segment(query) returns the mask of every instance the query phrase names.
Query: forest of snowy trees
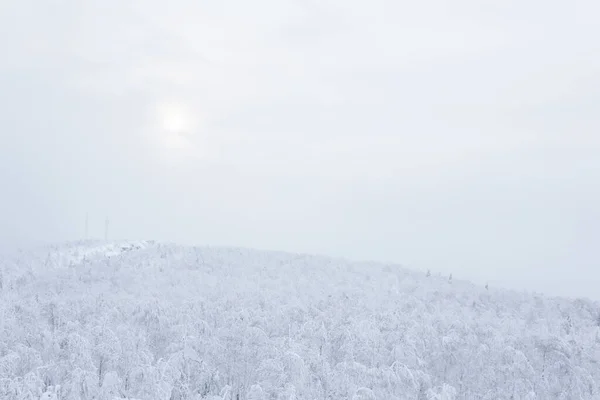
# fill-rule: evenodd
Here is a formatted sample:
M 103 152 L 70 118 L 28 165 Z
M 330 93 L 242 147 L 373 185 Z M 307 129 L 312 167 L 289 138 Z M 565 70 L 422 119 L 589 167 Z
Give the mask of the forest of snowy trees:
M 406 270 L 394 265 L 358 263 L 313 256 L 221 248 L 196 248 L 146 242 L 109 243 L 83 242 L 23 251 L 0 258 L 0 399 L 13 400 L 141 399 L 146 400 L 221 399 L 225 400 L 312 399 L 384 400 L 427 399 L 600 399 L 600 306 L 592 301 L 563 299 L 481 287 L 455 279 Z

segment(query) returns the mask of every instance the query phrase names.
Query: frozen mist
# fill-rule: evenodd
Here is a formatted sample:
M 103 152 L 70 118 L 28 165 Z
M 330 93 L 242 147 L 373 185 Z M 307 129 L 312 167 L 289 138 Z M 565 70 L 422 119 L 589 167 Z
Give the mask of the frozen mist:
M 37 247 L 4 255 L 0 260 L 0 399 L 89 400 L 139 399 L 146 400 L 371 399 L 600 399 L 600 304 L 584 299 L 566 299 L 479 286 L 446 276 L 414 272 L 395 265 L 359 262 L 316 256 L 234 248 L 190 247 L 145 241 L 111 242 L 85 241 Z

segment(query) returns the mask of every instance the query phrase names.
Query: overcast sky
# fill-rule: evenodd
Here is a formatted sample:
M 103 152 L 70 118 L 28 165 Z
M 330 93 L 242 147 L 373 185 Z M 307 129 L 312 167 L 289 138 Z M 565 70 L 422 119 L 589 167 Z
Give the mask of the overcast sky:
M 513 288 L 525 288 L 559 295 L 600 297 L 600 23 L 599 1 L 510 0 L 506 1 L 278 0 L 234 1 L 80 0 L 3 0 L 0 9 L 0 235 L 4 244 L 82 239 L 86 212 L 90 217 L 90 236 L 104 237 L 104 217 L 110 217 L 110 238 L 153 239 L 193 244 L 217 244 L 314 253 L 401 263 L 410 267 Z

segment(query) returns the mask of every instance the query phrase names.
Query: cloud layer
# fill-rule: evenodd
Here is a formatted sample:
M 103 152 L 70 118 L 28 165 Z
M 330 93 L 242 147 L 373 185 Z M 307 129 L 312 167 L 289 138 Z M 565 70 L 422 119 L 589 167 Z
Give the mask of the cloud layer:
M 571 295 L 595 295 L 593 261 L 598 259 L 600 179 L 600 119 L 600 52 L 597 2 L 511 1 L 495 4 L 463 0 L 456 2 L 328 1 L 193 2 L 123 1 L 84 2 L 57 0 L 41 3 L 26 0 L 8 3 L 0 15 L 0 119 L 1 123 L 0 177 L 5 184 L 0 235 L 5 243 L 17 240 L 61 240 L 81 237 L 84 215 L 90 212 L 95 236 L 102 236 L 104 216 L 111 216 L 111 237 L 154 238 L 193 243 L 215 243 L 312 252 L 394 261 L 477 280 Z M 160 109 L 171 104 L 186 112 L 187 130 L 165 141 Z

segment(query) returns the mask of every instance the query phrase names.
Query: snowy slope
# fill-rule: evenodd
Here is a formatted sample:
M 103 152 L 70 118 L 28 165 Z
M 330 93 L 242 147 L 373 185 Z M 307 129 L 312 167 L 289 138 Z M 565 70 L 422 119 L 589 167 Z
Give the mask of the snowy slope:
M 358 263 L 313 256 L 226 248 L 194 248 L 149 242 L 81 242 L 33 249 L 0 258 L 0 399 L 233 399 L 600 399 L 600 305 L 586 300 L 570 300 L 478 287 L 465 282 L 408 271 L 393 265 Z

